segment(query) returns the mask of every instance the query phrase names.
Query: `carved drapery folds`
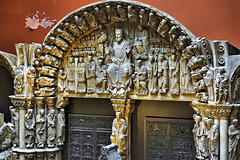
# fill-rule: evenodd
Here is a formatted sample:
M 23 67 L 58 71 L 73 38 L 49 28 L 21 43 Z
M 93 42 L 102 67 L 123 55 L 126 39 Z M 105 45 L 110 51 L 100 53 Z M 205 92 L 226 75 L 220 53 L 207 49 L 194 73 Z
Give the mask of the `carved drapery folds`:
M 184 27 L 174 19 L 165 13 L 138 2 L 120 0 L 118 1 L 102 1 L 77 10 L 73 12 L 60 21 L 46 37 L 43 44 L 17 44 L 17 66 L 15 72 L 14 87 L 15 95 L 10 97 L 14 106 L 10 108 L 15 129 L 19 130 L 14 141 L 14 149 L 23 157 L 23 153 L 19 149 L 29 148 L 32 153 L 25 156 L 30 159 L 35 150 L 50 149 L 54 150 L 53 154 L 43 153 L 43 157 L 53 159 L 57 157 L 59 148 L 65 143 L 65 117 L 64 108 L 68 103 L 68 97 L 111 98 L 116 114 L 116 118 L 113 122 L 113 132 L 111 138 L 112 142 L 117 143 L 119 152 L 123 159 L 128 159 L 130 154 L 130 116 L 134 108 L 131 99 L 181 100 L 185 101 L 193 100 L 195 95 L 198 102 L 194 103 L 194 108 L 200 117 L 209 117 L 206 123 L 208 133 L 215 133 L 217 129 L 215 119 L 227 120 L 232 108 L 231 101 L 238 102 L 240 81 L 238 75 L 232 80 L 233 60 L 226 58 L 230 55 L 228 43 L 221 41 L 208 41 L 203 38 L 196 38 Z M 207 149 L 212 158 L 216 159 L 217 153 L 214 145 Z M 230 80 L 238 83 L 230 89 L 228 84 Z M 209 143 L 215 143 L 213 139 L 218 135 L 211 135 Z M 36 154 L 41 160 L 42 154 Z M 206 157 L 199 154 L 199 158 Z M 25 124 L 20 127 L 19 123 Z M 238 52 L 234 50 L 233 55 Z M 233 96 L 229 92 L 234 92 Z

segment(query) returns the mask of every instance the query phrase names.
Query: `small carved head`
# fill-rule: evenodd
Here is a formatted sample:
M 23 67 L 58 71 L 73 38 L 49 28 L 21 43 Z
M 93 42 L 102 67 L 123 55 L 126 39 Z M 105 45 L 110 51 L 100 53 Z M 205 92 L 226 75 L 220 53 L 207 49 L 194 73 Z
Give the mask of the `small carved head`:
M 210 117 L 207 121 L 207 123 L 210 127 L 211 125 L 212 127 L 213 121 Z
M 238 119 L 233 119 L 232 123 L 236 128 L 238 125 Z
M 61 109 L 60 110 L 61 115 L 62 114 L 66 113 L 65 112 L 63 108 Z
M 98 12 L 99 12 L 99 8 L 97 7 L 95 7 L 95 11 Z
M 92 60 L 92 56 L 90 55 L 88 55 L 88 61 L 91 62 Z
M 115 37 L 117 42 L 120 43 L 121 43 L 121 42 L 123 38 L 123 29 L 116 29 L 115 32 Z
M 141 60 L 137 60 L 137 65 L 140 66 L 141 66 L 142 61 Z
M 44 113 L 44 109 L 41 109 L 40 111 L 40 115 L 42 115 L 43 117 Z
M 85 59 L 81 56 L 79 59 L 79 60 L 81 64 L 84 60 Z
M 116 118 L 119 119 L 121 118 L 121 113 L 122 112 L 118 111 L 116 113 Z
M 98 61 L 99 66 L 102 66 L 103 63 L 103 59 L 101 58 L 99 58 Z

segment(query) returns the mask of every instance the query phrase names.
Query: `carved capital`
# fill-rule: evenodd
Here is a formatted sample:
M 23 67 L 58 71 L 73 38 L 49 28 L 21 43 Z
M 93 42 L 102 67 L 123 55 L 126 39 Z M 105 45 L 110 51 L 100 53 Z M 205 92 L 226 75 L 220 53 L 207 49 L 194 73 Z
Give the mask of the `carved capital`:
M 117 112 L 121 112 L 123 118 L 125 114 L 125 111 L 126 99 L 111 99 L 112 105 L 116 113 Z
M 45 97 L 35 97 L 35 103 L 37 108 L 43 108 L 45 103 Z
M 54 108 L 55 107 L 56 97 L 47 97 L 46 100 L 46 104 L 49 109 Z
M 20 109 L 22 109 L 26 107 L 26 102 L 25 97 L 17 97 L 14 95 L 8 97 L 11 99 L 12 104 L 16 107 Z
M 192 102 L 191 104 L 193 109 L 195 110 L 197 114 L 201 115 L 203 117 L 213 117 L 219 119 L 228 119 L 231 113 L 234 106 L 240 106 L 236 104 L 218 104 L 212 103 L 214 104 L 209 104 L 198 102 Z

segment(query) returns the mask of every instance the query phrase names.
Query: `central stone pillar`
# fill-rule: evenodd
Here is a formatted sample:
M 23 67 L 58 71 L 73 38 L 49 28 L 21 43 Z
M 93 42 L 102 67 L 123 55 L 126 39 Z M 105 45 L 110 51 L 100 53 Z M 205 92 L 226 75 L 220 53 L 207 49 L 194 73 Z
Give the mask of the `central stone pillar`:
M 116 113 L 116 117 L 113 122 L 112 129 L 112 134 L 110 138 L 112 143 L 114 143 L 118 144 L 118 151 L 121 156 L 123 160 L 131 160 L 131 113 L 133 112 L 134 108 L 135 101 L 134 101 L 130 99 L 111 99 L 112 104 L 114 109 Z

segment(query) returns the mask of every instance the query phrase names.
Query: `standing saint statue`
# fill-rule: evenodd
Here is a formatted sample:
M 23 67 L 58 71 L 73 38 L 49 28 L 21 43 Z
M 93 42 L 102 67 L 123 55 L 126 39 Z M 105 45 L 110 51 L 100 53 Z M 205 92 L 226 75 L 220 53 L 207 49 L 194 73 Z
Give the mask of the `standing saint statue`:
M 148 84 L 149 84 L 148 86 L 150 94 L 157 94 L 158 89 L 157 88 L 157 72 L 158 72 L 157 68 L 157 64 L 154 58 L 154 56 L 149 56 L 149 62 L 150 62 L 148 66 L 149 66 L 148 69 L 148 78 L 149 82 Z
M 58 83 L 58 91 L 64 91 L 64 90 L 66 86 L 66 73 L 65 75 L 64 71 L 62 67 L 60 70 L 59 68 L 59 73 L 58 78 L 59 76 Z
M 57 145 L 63 145 L 65 140 L 65 113 L 63 107 L 62 109 L 61 107 L 60 112 L 57 116 L 58 125 L 57 130 Z
M 42 108 L 38 114 L 37 113 L 36 120 L 36 144 L 38 148 L 43 148 L 45 145 L 45 141 L 46 127 L 45 129 L 46 125 L 46 121 L 45 110 L 43 109 Z
M 106 65 L 103 65 L 103 60 L 100 58 L 98 61 L 98 65 L 96 71 L 96 89 L 97 91 L 95 92 L 100 93 L 108 93 L 107 90 L 107 80 Z
M 94 93 L 95 91 L 95 79 L 96 65 L 94 61 L 93 62 L 92 57 L 90 54 L 88 57 L 88 60 L 86 64 L 86 71 L 87 87 L 87 93 Z
M 141 60 L 137 60 L 137 65 L 135 69 L 135 72 L 133 77 L 136 78 L 133 81 L 135 85 L 137 94 L 144 95 L 148 93 L 147 84 L 147 78 L 148 80 L 147 74 L 147 70 L 145 66 L 141 64 L 143 63 L 142 62 Z
M 67 79 L 68 83 L 68 87 L 67 90 L 70 91 L 74 91 L 75 85 L 75 64 L 74 57 L 70 57 L 67 70 L 68 74 Z
M 208 119 L 208 121 L 207 122 L 210 128 L 209 143 L 209 149 L 211 160 L 218 160 L 219 158 L 219 135 L 220 137 L 219 129 L 219 125 L 215 124 L 212 119 Z
M 19 145 L 19 131 L 18 133 L 19 127 L 19 114 L 17 110 L 12 106 L 9 107 L 9 108 L 11 116 L 11 122 L 14 126 L 15 132 L 16 130 L 15 135 L 15 137 L 13 141 L 13 146 L 16 147 Z
M 159 93 L 161 94 L 165 94 L 167 93 L 169 84 L 168 83 L 168 61 L 164 58 L 164 54 L 160 53 L 162 54 L 159 54 L 158 67 L 158 85 Z
M 84 61 L 84 59 L 85 58 L 81 57 L 80 56 L 78 65 L 77 78 L 78 84 L 77 89 L 78 87 L 77 92 L 80 93 L 86 93 L 86 65 Z
M 228 89 L 229 85 L 228 80 L 229 82 L 229 76 L 224 68 L 222 68 L 221 70 L 220 68 L 220 73 L 217 74 L 216 79 L 216 85 L 215 83 L 216 87 L 215 86 L 216 90 L 216 99 L 215 99 L 217 103 L 226 103 L 228 100 Z
M 127 124 L 125 119 L 123 118 L 121 118 L 121 112 L 119 111 L 116 112 L 116 117 L 113 121 L 112 130 L 112 134 L 110 138 L 112 143 L 114 143 L 118 144 L 118 151 L 120 155 L 124 155 L 127 153 L 125 153 L 127 149 L 127 135 L 128 137 L 127 130 Z
M 47 117 L 47 126 L 48 132 L 47 137 L 48 135 L 47 141 L 48 147 L 51 148 L 55 146 L 55 145 L 54 141 L 55 143 L 56 126 L 55 110 L 53 109 L 51 109 L 48 114 Z
M 232 125 L 230 125 L 228 130 L 229 142 L 229 149 L 228 147 L 229 156 L 228 160 L 237 160 L 238 158 L 238 148 L 240 136 L 240 131 L 238 125 L 238 119 L 233 119 Z
M 180 91 L 179 80 L 179 63 L 176 58 L 176 55 L 173 54 L 173 56 L 172 54 L 170 60 L 169 65 L 169 69 L 170 85 L 170 94 L 174 95 L 178 95 Z

